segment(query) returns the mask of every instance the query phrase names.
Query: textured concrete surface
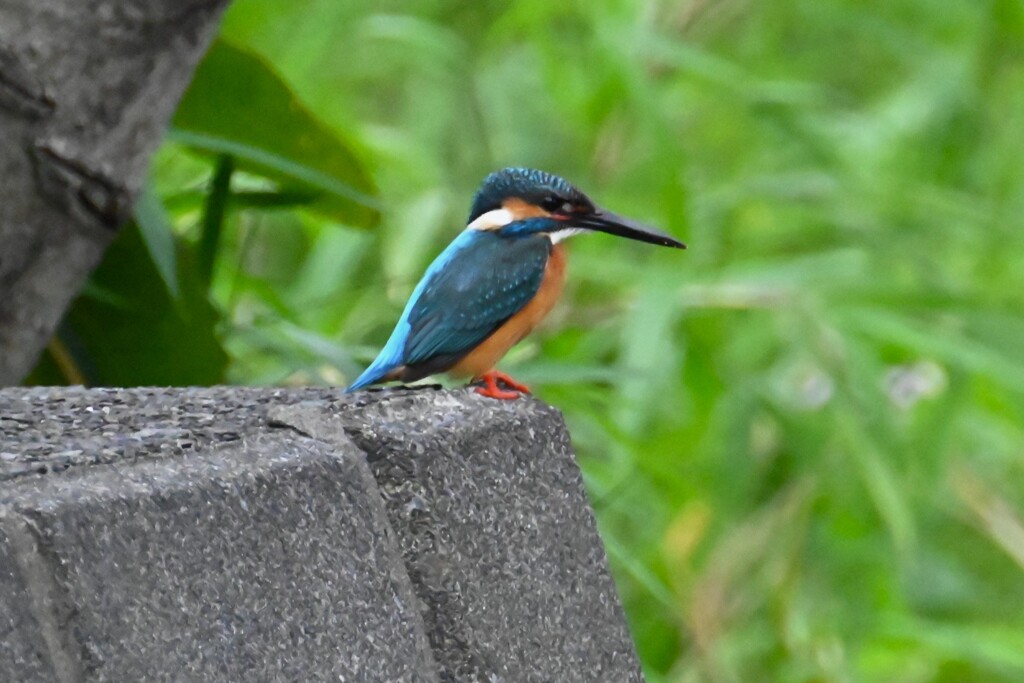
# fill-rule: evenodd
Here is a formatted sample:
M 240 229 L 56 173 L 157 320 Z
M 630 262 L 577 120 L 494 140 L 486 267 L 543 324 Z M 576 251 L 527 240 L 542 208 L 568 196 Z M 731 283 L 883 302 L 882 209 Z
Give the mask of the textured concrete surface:
M 172 390 L 155 388 L 117 389 L 52 388 L 0 389 L 0 481 L 26 475 L 60 472 L 83 465 L 115 464 L 182 456 L 239 440 L 243 435 L 259 433 L 263 428 L 266 405 L 307 400 L 333 400 L 333 392 L 313 389 L 297 390 L 254 389 L 246 387 Z
M 39 647 L 44 641 L 43 635 L 32 613 L 31 602 L 28 598 L 28 588 L 17 565 L 14 544 L 6 532 L 4 525 L 0 523 L 0 681 L 17 681 L 22 680 L 35 681 L 52 680 L 51 671 L 39 654 Z
M 640 681 L 635 657 L 562 417 L 559 412 L 535 400 L 484 401 L 459 393 L 406 393 L 363 398 L 338 410 L 315 404 L 274 408 L 271 417 L 329 442 L 350 437 L 366 452 L 419 597 L 426 607 L 425 619 L 444 680 L 529 682 Z
M 0 634 L 0 680 L 38 681 L 203 680 L 480 681 L 509 683 L 642 680 L 559 412 L 531 399 L 501 403 L 464 391 L 385 391 L 345 396 L 335 391 L 217 388 L 176 390 L 9 389 L 0 391 Z

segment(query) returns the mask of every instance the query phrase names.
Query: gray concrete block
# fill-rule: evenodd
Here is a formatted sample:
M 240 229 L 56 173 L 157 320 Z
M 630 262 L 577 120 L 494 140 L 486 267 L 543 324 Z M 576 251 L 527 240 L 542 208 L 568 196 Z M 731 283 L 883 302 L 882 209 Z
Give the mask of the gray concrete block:
M 0 488 L 0 525 L 5 537 L 23 540 L 13 553 L 17 566 L 2 575 L 27 585 L 28 591 L 15 585 L 1 597 L 34 616 L 13 627 L 46 656 L 41 659 L 21 643 L 0 668 L 6 680 L 175 681 L 438 681 L 417 603 L 363 456 L 349 443 L 325 444 L 291 432 L 240 429 L 236 439 L 196 441 L 187 457 L 162 452 L 121 462 L 75 466 L 63 473 L 19 477 Z M 106 438 L 160 421 L 140 405 L 138 415 L 127 409 Z M 179 395 L 176 429 L 193 429 L 187 415 L 203 412 L 207 396 L 191 406 Z M 259 412 L 218 419 L 219 426 L 260 421 Z M 72 429 L 78 439 L 96 439 L 96 435 Z M 120 396 L 130 406 L 134 397 Z
M 275 390 L 255 388 L 88 390 L 74 389 L 0 389 L 0 629 L 13 636 L 0 644 L 0 681 L 245 680 L 427 681 L 507 683 L 643 681 L 560 413 L 531 398 L 502 403 L 466 391 L 392 390 L 349 395 L 326 389 Z
M 198 389 L 135 388 L 131 389 L 66 387 L 0 388 L 0 481 L 24 476 L 43 475 L 96 464 L 117 464 L 180 457 L 237 441 L 243 437 L 265 429 L 264 414 L 267 406 L 313 399 L 329 400 L 335 393 L 320 389 L 285 390 L 244 387 L 221 387 Z
M 52 669 L 45 655 L 46 649 L 44 636 L 34 616 L 27 586 L 22 577 L 22 572 L 18 564 L 13 540 L 6 532 L 2 509 L 0 512 L 0 681 L 55 681 Z
M 425 605 L 428 630 L 444 681 L 483 681 L 511 683 L 642 681 L 642 676 L 560 412 L 530 397 L 506 402 L 482 398 L 467 390 L 449 391 L 390 391 L 358 394 L 354 400 L 336 405 L 310 404 L 273 409 L 271 418 L 331 442 L 351 436 L 367 454 L 417 592 Z

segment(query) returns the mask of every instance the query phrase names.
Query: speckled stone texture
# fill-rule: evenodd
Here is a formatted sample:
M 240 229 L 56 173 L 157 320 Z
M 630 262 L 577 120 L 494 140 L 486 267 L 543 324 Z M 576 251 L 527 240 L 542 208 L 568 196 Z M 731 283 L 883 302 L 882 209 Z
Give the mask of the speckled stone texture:
M 51 669 L 37 656 L 36 647 L 44 642 L 43 634 L 33 615 L 27 587 L 17 564 L 14 544 L 6 532 L 4 525 L 0 524 L 0 681 L 26 680 L 31 681 L 53 680 Z
M 501 403 L 464 390 L 367 392 L 346 396 L 335 391 L 218 388 L 165 390 L 0 389 L 0 681 L 252 680 L 423 681 L 510 683 L 642 681 L 561 415 L 533 398 Z

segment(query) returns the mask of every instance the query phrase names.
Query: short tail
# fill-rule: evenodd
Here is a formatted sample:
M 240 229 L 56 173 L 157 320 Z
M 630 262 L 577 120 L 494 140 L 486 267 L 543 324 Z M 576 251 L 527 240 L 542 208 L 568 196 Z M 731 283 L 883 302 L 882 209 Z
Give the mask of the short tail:
M 345 393 L 349 393 L 380 382 L 388 381 L 393 372 L 400 367 L 387 359 L 382 360 L 379 356 L 354 382 L 345 389 Z
M 350 393 L 381 381 L 386 373 L 375 371 L 375 367 L 371 366 L 364 371 L 354 382 L 345 389 L 345 393 Z
M 403 366 L 403 351 L 408 325 L 400 321 L 387 343 L 374 360 L 352 384 L 345 389 L 345 393 L 352 392 L 370 385 L 391 379 L 394 372 Z

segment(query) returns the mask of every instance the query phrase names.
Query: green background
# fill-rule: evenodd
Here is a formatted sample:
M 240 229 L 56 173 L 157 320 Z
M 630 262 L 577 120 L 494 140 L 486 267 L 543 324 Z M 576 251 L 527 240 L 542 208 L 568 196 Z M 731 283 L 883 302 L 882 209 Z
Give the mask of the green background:
M 29 381 L 105 384 L 346 384 L 376 355 L 425 266 L 464 225 L 471 194 L 485 174 L 508 164 L 561 173 L 612 210 L 658 225 L 689 244 L 685 253 L 598 235 L 572 239 L 567 294 L 544 327 L 513 351 L 502 366 L 566 414 L 649 682 L 847 681 L 1024 681 L 1024 4 L 1019 0 L 497 1 L 236 0 L 178 113 L 132 224 L 110 251 Z

